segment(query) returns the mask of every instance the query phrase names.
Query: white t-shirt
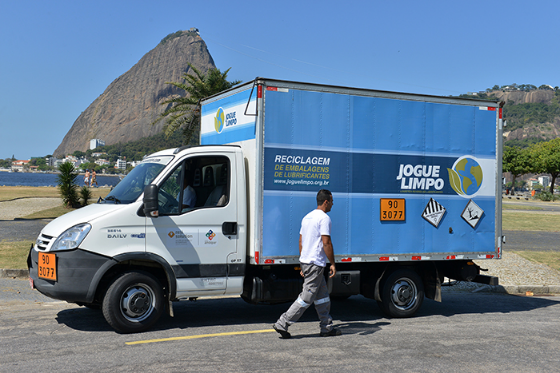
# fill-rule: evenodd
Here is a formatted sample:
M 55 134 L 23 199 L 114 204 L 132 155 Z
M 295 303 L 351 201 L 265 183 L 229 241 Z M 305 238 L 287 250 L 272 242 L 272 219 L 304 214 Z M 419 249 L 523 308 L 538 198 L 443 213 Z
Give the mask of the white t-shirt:
M 322 267 L 326 267 L 327 257 L 323 249 L 322 235 L 331 236 L 331 219 L 326 213 L 319 209 L 315 209 L 309 213 L 303 218 L 301 226 L 300 233 L 302 236 L 302 250 L 300 258 L 300 263 L 310 264 L 314 264 Z

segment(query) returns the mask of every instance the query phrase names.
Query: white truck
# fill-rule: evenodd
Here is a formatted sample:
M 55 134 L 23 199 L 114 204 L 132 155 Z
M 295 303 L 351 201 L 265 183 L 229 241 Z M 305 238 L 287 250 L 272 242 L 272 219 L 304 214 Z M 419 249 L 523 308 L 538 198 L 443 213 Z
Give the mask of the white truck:
M 501 213 L 501 182 L 502 129 L 501 108 L 497 102 L 356 89 L 258 78 L 202 101 L 200 146 L 170 149 L 147 156 L 102 201 L 62 216 L 48 224 L 40 234 L 28 257 L 31 285 L 49 297 L 101 309 L 108 323 L 120 333 L 141 332 L 152 326 L 166 309 L 172 315 L 172 301 L 199 297 L 236 294 L 254 305 L 293 301 L 302 287 L 298 258 L 299 227 L 302 217 L 316 206 L 315 196 L 319 189 L 329 189 L 334 197 L 332 238 L 337 264 L 337 276 L 329 280 L 330 296 L 341 298 L 359 294 L 377 301 L 383 311 L 390 317 L 410 317 L 419 309 L 425 296 L 440 301 L 443 278 L 497 284 L 497 277 L 483 276 L 473 260 L 500 259 L 502 250 Z M 184 205 L 184 194 L 195 194 L 195 202 Z

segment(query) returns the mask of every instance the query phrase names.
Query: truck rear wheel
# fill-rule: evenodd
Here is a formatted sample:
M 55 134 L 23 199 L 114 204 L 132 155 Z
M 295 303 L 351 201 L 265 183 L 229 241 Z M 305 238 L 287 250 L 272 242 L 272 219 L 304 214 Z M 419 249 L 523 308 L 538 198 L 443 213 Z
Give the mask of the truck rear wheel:
M 403 318 L 413 316 L 422 304 L 424 296 L 424 287 L 421 278 L 417 273 L 410 269 L 397 269 L 384 281 L 381 296 L 382 302 L 377 302 L 384 313 L 391 317 Z
M 114 281 L 107 291 L 103 300 L 102 308 L 105 319 L 115 330 L 121 333 L 133 333 L 145 331 L 151 327 L 160 317 L 163 311 L 164 306 L 162 285 L 151 275 L 144 272 L 128 272 L 123 274 Z

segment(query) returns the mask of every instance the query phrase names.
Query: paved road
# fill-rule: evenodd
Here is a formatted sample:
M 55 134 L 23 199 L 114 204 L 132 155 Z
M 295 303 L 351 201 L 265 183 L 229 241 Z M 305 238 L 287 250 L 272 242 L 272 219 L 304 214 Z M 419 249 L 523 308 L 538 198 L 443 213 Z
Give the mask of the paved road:
M 510 251 L 560 251 L 560 232 L 526 231 L 504 231 L 502 232 L 506 237 L 506 244 L 504 245 L 504 249 Z
M 541 210 L 529 210 L 532 211 L 540 211 L 546 213 L 560 213 L 560 204 L 556 202 L 552 202 L 534 201 L 527 201 L 523 199 L 517 200 L 513 196 L 512 199 L 506 199 L 508 198 L 502 200 L 503 205 L 518 206 L 527 206 L 536 207 Z M 508 211 L 513 211 L 512 209 Z
M 535 251 L 560 251 L 560 232 L 520 231 L 502 231 L 506 238 L 506 243 L 504 248 L 509 251 L 520 251 L 524 250 Z M 508 211 L 517 211 L 520 213 L 526 212 L 533 213 L 560 213 L 560 204 L 556 203 L 533 201 L 524 201 L 524 200 L 512 202 L 504 199 L 503 205 L 518 206 L 523 205 L 540 208 L 542 210 L 505 210 Z
M 251 306 L 238 298 L 210 299 L 175 304 L 175 318 L 165 317 L 153 331 L 132 335 L 120 335 L 110 329 L 99 312 L 59 302 L 37 302 L 12 295 L 7 299 L 3 290 L 0 297 L 0 372 L 28 371 L 87 372 L 155 371 L 300 372 L 361 372 L 365 371 L 466 372 L 518 372 L 557 371 L 560 364 L 560 297 L 526 297 L 445 291 L 443 304 L 426 300 L 417 317 L 409 319 L 385 319 L 374 302 L 357 295 L 345 301 L 333 303 L 332 314 L 344 334 L 339 337 L 321 338 L 317 336 L 318 322 L 314 311 L 310 310 L 291 328 L 292 340 L 282 340 L 269 328 L 288 305 L 266 306 Z M 24 280 L 5 280 L 1 283 L 17 292 L 28 286 Z M 136 345 L 130 342 L 150 342 Z

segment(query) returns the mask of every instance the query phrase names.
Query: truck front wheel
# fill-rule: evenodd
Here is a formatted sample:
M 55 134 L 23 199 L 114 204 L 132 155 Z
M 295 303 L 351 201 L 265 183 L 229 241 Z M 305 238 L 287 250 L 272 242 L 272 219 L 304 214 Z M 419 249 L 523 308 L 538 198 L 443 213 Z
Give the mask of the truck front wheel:
M 151 327 L 160 317 L 163 311 L 164 306 L 162 285 L 151 275 L 144 272 L 127 272 L 118 277 L 111 285 L 104 297 L 102 306 L 103 314 L 107 322 L 117 331 L 121 333 L 133 333 L 145 331 Z
M 413 316 L 422 304 L 424 296 L 424 289 L 422 281 L 419 275 L 411 269 L 397 269 L 384 281 L 381 294 L 381 298 L 382 302 L 377 302 L 384 313 L 391 317 L 403 318 Z

